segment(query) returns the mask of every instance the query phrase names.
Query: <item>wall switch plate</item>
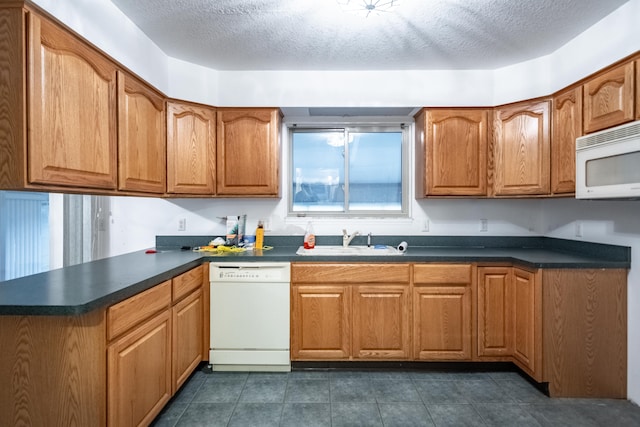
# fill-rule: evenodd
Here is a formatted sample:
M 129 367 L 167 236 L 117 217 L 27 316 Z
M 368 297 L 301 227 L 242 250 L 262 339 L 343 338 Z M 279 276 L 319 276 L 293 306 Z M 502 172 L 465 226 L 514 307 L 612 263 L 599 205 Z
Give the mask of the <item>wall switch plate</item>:
M 480 224 L 479 231 L 482 232 L 487 232 L 488 230 L 488 220 L 486 219 L 480 219 Z
M 580 221 L 576 221 L 575 224 L 575 237 L 583 237 L 583 223 Z
M 178 231 L 186 231 L 186 218 L 180 218 L 178 222 Z
M 423 223 L 423 227 L 422 231 L 427 232 L 429 231 L 430 227 L 430 223 L 429 219 L 425 219 Z

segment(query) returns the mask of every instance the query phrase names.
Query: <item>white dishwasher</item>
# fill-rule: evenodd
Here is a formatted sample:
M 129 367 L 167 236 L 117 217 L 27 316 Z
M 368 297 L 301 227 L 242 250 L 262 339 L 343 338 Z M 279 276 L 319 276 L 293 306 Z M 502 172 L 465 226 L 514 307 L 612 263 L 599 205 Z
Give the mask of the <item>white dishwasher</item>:
M 209 362 L 213 371 L 290 371 L 290 262 L 211 262 L 210 267 L 210 347 Z

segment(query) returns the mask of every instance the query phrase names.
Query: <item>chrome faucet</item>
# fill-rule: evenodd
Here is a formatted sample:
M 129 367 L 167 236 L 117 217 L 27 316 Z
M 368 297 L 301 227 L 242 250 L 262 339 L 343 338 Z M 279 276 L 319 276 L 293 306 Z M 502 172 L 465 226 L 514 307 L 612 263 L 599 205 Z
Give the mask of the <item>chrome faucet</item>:
M 360 234 L 359 233 L 358 231 L 355 231 L 353 234 L 349 235 L 346 229 L 343 229 L 343 247 L 348 247 L 353 238 Z

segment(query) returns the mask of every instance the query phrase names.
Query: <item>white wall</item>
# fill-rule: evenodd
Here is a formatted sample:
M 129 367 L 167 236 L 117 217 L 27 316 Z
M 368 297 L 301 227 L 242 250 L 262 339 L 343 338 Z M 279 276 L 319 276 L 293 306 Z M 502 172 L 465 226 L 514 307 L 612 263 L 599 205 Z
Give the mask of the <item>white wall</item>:
M 304 71 L 271 71 L 219 72 L 169 58 L 107 0 L 34 0 L 39 4 L 122 63 L 172 97 L 223 106 L 250 106 L 269 105 L 286 107 L 337 106 L 434 106 L 495 105 L 549 94 L 599 69 L 640 49 L 640 0 L 632 0 L 555 52 L 543 57 L 495 70 L 448 71 L 444 70 L 341 72 Z M 629 278 L 629 331 L 636 331 L 640 325 L 640 233 L 638 222 L 640 211 L 639 202 L 586 202 L 571 200 L 413 200 L 410 219 L 394 220 L 315 220 L 317 234 L 337 234 L 343 227 L 381 234 L 479 235 L 479 218 L 488 218 L 490 235 L 546 235 L 554 237 L 575 238 L 575 220 L 583 221 L 583 240 L 632 246 L 632 268 Z M 248 229 L 254 228 L 258 219 L 270 219 L 271 234 L 301 234 L 306 220 L 286 219 L 286 197 L 281 200 L 214 199 L 176 200 L 113 198 L 111 249 L 114 255 L 153 246 L 155 234 L 177 234 L 178 219 L 185 218 L 187 222 L 186 234 L 224 235 L 224 223 L 215 217 L 243 213 L 249 214 Z M 629 333 L 628 397 L 640 403 L 640 334 Z M 425 219 L 429 219 L 430 232 L 422 231 Z

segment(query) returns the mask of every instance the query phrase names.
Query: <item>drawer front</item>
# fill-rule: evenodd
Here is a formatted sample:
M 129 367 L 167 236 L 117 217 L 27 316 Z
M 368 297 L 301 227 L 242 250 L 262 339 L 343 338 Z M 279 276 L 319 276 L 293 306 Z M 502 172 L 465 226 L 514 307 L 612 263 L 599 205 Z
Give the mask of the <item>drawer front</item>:
M 472 266 L 468 264 L 426 264 L 424 265 L 414 265 L 414 284 L 419 285 L 457 284 L 469 284 L 472 280 Z
M 354 283 L 358 284 L 371 283 L 409 283 L 410 272 L 410 268 L 409 264 L 390 264 L 382 263 L 372 264 L 342 263 L 298 263 L 292 264 L 291 275 L 292 283 Z
M 108 340 L 112 340 L 141 322 L 168 307 L 171 302 L 171 279 L 110 307 L 107 312 L 107 336 Z
M 173 301 L 175 302 L 187 295 L 196 289 L 202 286 L 204 274 L 203 271 L 204 267 L 202 265 L 174 278 L 173 279 L 173 288 L 172 293 Z

